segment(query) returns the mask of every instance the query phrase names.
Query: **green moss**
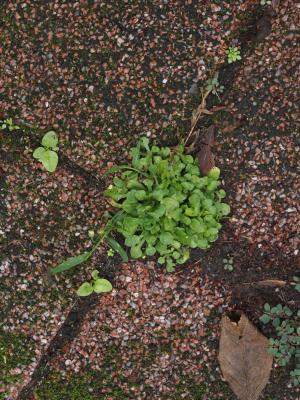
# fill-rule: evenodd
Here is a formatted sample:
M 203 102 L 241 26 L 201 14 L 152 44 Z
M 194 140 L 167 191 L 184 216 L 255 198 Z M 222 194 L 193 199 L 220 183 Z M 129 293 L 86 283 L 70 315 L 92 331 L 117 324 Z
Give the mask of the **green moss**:
M 63 399 L 74 400 L 105 400 L 112 397 L 115 400 L 122 400 L 129 399 L 128 395 L 124 393 L 124 391 L 113 382 L 112 374 L 104 370 L 100 372 L 92 371 L 87 371 L 81 374 L 71 374 L 63 377 L 57 372 L 50 374 L 40 387 L 36 390 L 35 395 L 38 400 L 59 400 Z M 107 393 L 103 393 L 104 390 Z
M 19 366 L 26 365 L 30 363 L 32 359 L 33 353 L 33 341 L 25 335 L 21 334 L 14 334 L 5 332 L 0 329 L 0 385 L 7 385 L 19 381 L 19 375 L 13 374 L 12 375 L 11 370 Z

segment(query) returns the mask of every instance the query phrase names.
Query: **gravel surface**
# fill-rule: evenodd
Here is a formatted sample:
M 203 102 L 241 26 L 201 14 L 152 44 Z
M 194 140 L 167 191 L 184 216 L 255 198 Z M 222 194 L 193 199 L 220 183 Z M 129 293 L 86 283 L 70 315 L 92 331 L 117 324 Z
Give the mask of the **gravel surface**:
M 275 272 L 280 279 L 281 259 L 299 266 L 299 106 L 299 34 L 299 4 L 291 0 L 281 1 L 276 14 L 250 0 L 201 2 L 191 0 L 133 1 L 115 2 L 106 1 L 46 2 L 6 0 L 0 6 L 0 118 L 12 116 L 16 123 L 27 124 L 39 128 L 12 132 L 0 131 L 0 285 L 2 292 L 0 303 L 1 329 L 15 335 L 24 334 L 33 339 L 34 344 L 29 363 L 17 367 L 18 380 L 0 390 L 12 391 L 9 400 L 16 399 L 21 386 L 29 381 L 36 365 L 67 316 L 75 301 L 74 289 L 85 279 L 93 268 L 103 265 L 103 257 L 96 255 L 90 264 L 78 274 L 69 273 L 55 280 L 46 273 L 61 260 L 90 246 L 87 232 L 100 226 L 106 204 L 101 195 L 101 177 L 107 167 L 127 159 L 129 146 L 143 133 L 158 142 L 175 143 L 188 131 L 192 110 L 199 101 L 198 92 L 215 70 L 221 67 L 220 78 L 226 89 L 220 100 L 210 97 L 210 103 L 226 105 L 226 110 L 211 117 L 218 127 L 216 154 L 232 209 L 230 223 L 232 234 L 229 240 L 244 241 L 272 261 Z M 185 377 L 177 398 L 192 398 L 187 375 L 196 384 L 205 382 L 208 375 L 220 382 L 215 359 L 221 308 L 228 305 L 229 291 L 224 292 L 225 283 L 212 281 L 197 263 L 184 273 L 167 275 L 151 263 L 132 263 L 121 267 L 116 274 L 113 294 L 99 298 L 99 303 L 87 314 L 77 338 L 53 359 L 52 368 L 63 374 L 89 367 L 99 370 L 112 347 L 121 349 L 122 362 L 115 358 L 115 381 L 125 393 L 134 389 L 134 398 L 168 398 L 174 385 Z M 38 146 L 41 135 L 39 129 L 55 128 L 60 138 L 60 163 L 55 174 L 47 174 L 32 156 L 32 150 Z M 273 378 L 272 400 L 296 400 L 298 395 L 293 389 L 287 394 L 287 379 L 279 386 Z M 231 44 L 241 48 L 242 60 L 229 68 L 226 63 L 226 50 Z M 254 39 L 246 39 L 261 16 Z M 222 398 L 223 387 L 207 398 Z M 135 376 L 138 372 L 144 378 L 147 391 Z M 223 262 L 216 256 L 215 265 Z

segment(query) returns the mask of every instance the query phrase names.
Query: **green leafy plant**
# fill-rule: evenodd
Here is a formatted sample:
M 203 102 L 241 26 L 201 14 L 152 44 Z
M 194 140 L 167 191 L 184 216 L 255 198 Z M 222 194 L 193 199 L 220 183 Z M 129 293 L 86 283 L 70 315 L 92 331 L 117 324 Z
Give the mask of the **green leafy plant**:
M 58 162 L 58 157 L 57 153 L 58 149 L 58 139 L 57 134 L 53 131 L 48 131 L 43 137 L 41 142 L 42 146 L 36 148 L 33 153 L 33 157 L 40 161 L 48 172 L 55 172 Z
M 21 129 L 18 125 L 14 124 L 12 118 L 7 118 L 9 119 L 6 119 L 2 122 L 1 127 L 2 130 L 7 129 L 10 131 L 18 130 Z
M 219 93 L 223 93 L 224 89 L 224 86 L 219 84 L 218 78 L 218 74 L 211 79 L 208 79 L 206 82 L 206 90 L 217 96 L 219 99 Z
M 191 155 L 185 155 L 183 145 L 171 151 L 168 147 L 149 146 L 148 138 L 142 138 L 135 147 L 131 149 L 132 163 L 111 168 L 108 173 L 123 171 L 120 177 L 114 177 L 113 182 L 104 193 L 110 199 L 113 206 L 123 211 L 122 215 L 114 225 L 114 229 L 124 236 L 126 245 L 130 248 L 131 258 L 159 255 L 158 262 L 166 265 L 168 272 L 173 271 L 176 264 L 181 264 L 189 260 L 189 248 L 196 248 L 207 249 L 218 237 L 218 233 L 221 227 L 220 220 L 230 212 L 230 207 L 221 201 L 226 195 L 224 189 L 219 189 L 220 183 L 219 179 L 220 171 L 216 166 L 205 176 L 201 176 L 198 164 Z
M 225 258 L 223 259 L 224 269 L 229 271 L 232 272 L 234 268 L 233 263 L 233 257 L 228 257 L 230 258 Z
M 290 374 L 294 385 L 300 385 L 300 309 L 295 316 L 289 307 L 279 304 L 272 308 L 267 302 L 264 306 L 264 314 L 260 317 L 260 321 L 265 324 L 270 323 L 271 322 L 276 331 L 277 338 L 270 338 L 268 350 L 274 357 L 279 366 L 286 366 L 292 358 L 295 358 L 296 363 L 296 367 Z
M 236 47 L 229 47 L 228 51 L 227 49 L 228 63 L 232 63 L 238 61 L 236 60 L 241 60 L 240 50 Z
M 92 281 L 88 282 L 84 282 L 79 288 L 77 291 L 78 296 L 83 297 L 88 296 L 94 292 L 98 294 L 101 293 L 107 293 L 112 291 L 112 286 L 110 282 L 106 279 L 102 278 L 99 277 L 99 272 L 96 270 L 94 270 L 91 275 L 92 277 Z

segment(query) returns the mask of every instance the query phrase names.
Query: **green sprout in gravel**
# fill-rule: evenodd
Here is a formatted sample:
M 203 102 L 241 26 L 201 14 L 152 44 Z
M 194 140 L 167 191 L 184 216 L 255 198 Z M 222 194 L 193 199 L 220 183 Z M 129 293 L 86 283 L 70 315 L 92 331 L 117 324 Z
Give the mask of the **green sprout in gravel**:
M 218 78 L 218 74 L 216 74 L 212 79 L 208 79 L 206 82 L 206 90 L 217 96 L 220 100 L 219 96 L 219 93 L 222 94 L 224 90 L 224 86 L 219 84 Z
M 268 5 L 266 4 L 270 5 L 271 3 L 271 1 L 267 0 L 260 0 L 260 4 L 263 6 Z
M 236 47 L 229 47 L 228 51 L 227 49 L 228 63 L 230 64 L 239 60 L 241 60 L 240 50 Z
M 98 294 L 101 293 L 106 293 L 111 292 L 112 288 L 112 286 L 110 282 L 106 279 L 100 278 L 99 276 L 99 272 L 96 270 L 94 270 L 91 275 L 92 277 L 92 281 L 90 282 L 85 282 L 81 285 L 77 291 L 78 296 L 79 296 L 83 297 L 88 296 L 93 293 L 93 292 Z
M 277 338 L 270 338 L 268 350 L 274 357 L 279 366 L 286 366 L 294 357 L 295 361 L 295 367 L 290 374 L 292 381 L 295 386 L 300 385 L 300 309 L 295 313 L 287 306 L 280 304 L 272 308 L 267 302 L 264 306 L 264 314 L 260 317 L 260 321 L 265 324 L 272 322 L 272 324 L 276 331 Z
M 1 128 L 2 130 L 7 129 L 11 132 L 12 131 L 21 129 L 18 125 L 14 124 L 13 120 L 11 119 L 13 118 L 9 118 L 2 121 Z
M 57 153 L 58 149 L 58 139 L 57 134 L 53 131 L 48 131 L 43 137 L 41 142 L 42 146 L 36 148 L 33 153 L 33 157 L 40 161 L 48 172 L 55 172 L 58 162 L 58 157 Z
M 132 161 L 130 165 L 113 166 L 106 174 L 121 172 L 121 177 L 113 177 L 113 182 L 104 193 L 111 201 L 112 206 L 119 209 L 108 221 L 104 228 L 99 231 L 99 235 L 94 241 L 92 249 L 74 257 L 69 258 L 50 271 L 54 274 L 60 273 L 86 262 L 105 240 L 114 251 L 119 253 L 124 262 L 129 261 L 126 252 L 117 241 L 110 236 L 110 232 L 114 230 L 122 234 L 125 239 L 125 245 L 129 247 L 132 258 L 143 258 L 150 256 L 158 255 L 158 263 L 166 265 L 167 271 L 172 272 L 176 265 L 185 263 L 190 258 L 190 249 L 199 248 L 204 250 L 209 248 L 211 243 L 217 240 L 219 231 L 221 227 L 220 220 L 230 213 L 230 206 L 221 200 L 227 195 L 224 190 L 219 188 L 221 183 L 219 179 L 220 171 L 217 167 L 212 168 L 206 176 L 201 176 L 199 166 L 192 156 L 184 153 L 184 147 L 181 145 L 171 150 L 167 147 L 149 146 L 149 140 L 144 137 L 131 150 Z M 94 291 L 92 283 L 85 282 L 85 293 L 90 293 Z M 89 231 L 89 239 L 94 239 L 94 232 Z
M 233 261 L 233 257 L 228 257 L 230 258 L 225 258 L 223 259 L 224 269 L 230 272 L 232 272 L 234 268 Z
M 120 177 L 114 177 L 113 182 L 104 193 L 107 197 L 111 198 L 111 204 L 118 209 L 121 216 L 114 226 L 115 230 L 124 236 L 126 246 L 130 247 L 131 258 L 140 258 L 157 255 L 159 264 L 166 264 L 167 271 L 172 272 L 176 265 L 185 263 L 189 259 L 191 248 L 209 249 L 210 243 L 217 239 L 221 225 L 219 221 L 230 212 L 230 207 L 221 201 L 226 195 L 224 190 L 219 188 L 221 183 L 219 180 L 220 170 L 216 167 L 211 170 L 207 176 L 201 176 L 198 164 L 191 155 L 185 155 L 183 145 L 171 150 L 167 147 L 149 146 L 148 138 L 142 138 L 135 147 L 131 149 L 132 165 L 124 165 L 111 168 L 110 173 L 123 171 Z
M 110 248 L 110 249 L 107 250 L 107 256 L 109 257 L 113 257 L 114 255 L 114 250 Z

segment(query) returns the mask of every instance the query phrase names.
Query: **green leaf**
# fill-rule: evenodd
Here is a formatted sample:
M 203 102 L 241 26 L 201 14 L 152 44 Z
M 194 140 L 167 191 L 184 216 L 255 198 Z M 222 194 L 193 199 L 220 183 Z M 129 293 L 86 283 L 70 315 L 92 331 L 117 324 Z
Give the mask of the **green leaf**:
M 47 150 L 43 147 L 38 147 L 38 149 L 37 147 L 33 153 L 33 156 L 34 158 L 39 160 L 43 158 L 46 151 Z
M 125 245 L 129 247 L 132 247 L 140 243 L 141 240 L 141 236 L 135 235 L 131 235 L 133 236 L 128 236 L 125 241 Z
M 279 326 L 281 321 L 280 320 L 279 318 L 275 318 L 272 322 L 272 324 L 275 328 Z
M 56 169 L 58 162 L 58 157 L 57 153 L 51 150 L 46 150 L 42 157 L 40 160 L 45 168 L 48 172 L 54 172 Z
M 77 256 L 71 257 L 66 260 L 60 264 L 56 267 L 51 269 L 50 272 L 53 274 L 60 273 L 70 269 L 74 267 L 83 263 L 88 260 L 91 255 L 91 252 L 85 252 L 82 254 Z
M 146 255 L 149 256 L 153 256 L 156 252 L 156 248 L 152 246 L 148 246 L 146 249 Z
M 265 311 L 269 312 L 271 309 L 270 305 L 267 303 L 265 303 L 264 308 Z
M 162 200 L 162 204 L 164 204 L 166 208 L 166 212 L 168 212 L 173 211 L 173 210 L 178 208 L 179 206 L 179 202 L 173 198 L 171 197 L 167 197 Z
M 120 255 L 123 262 L 128 262 L 128 257 L 126 252 L 123 248 L 117 241 L 112 238 L 108 236 L 106 238 L 107 243 L 111 246 L 111 248 L 114 250 Z
M 146 137 L 142 137 L 140 140 L 140 142 L 141 146 L 147 150 L 148 152 L 150 151 L 149 146 L 149 139 Z
M 43 137 L 41 142 L 44 147 L 49 148 L 54 148 L 56 147 L 58 143 L 58 139 L 57 134 L 53 131 L 48 131 Z
M 160 240 L 162 244 L 167 245 L 172 244 L 173 240 L 173 235 L 169 232 L 162 232 L 159 237 Z
M 222 215 L 225 216 L 229 214 L 230 212 L 230 206 L 228 204 L 224 203 L 220 203 L 220 210 Z
M 77 295 L 83 297 L 88 296 L 93 293 L 93 286 L 88 282 L 84 282 L 79 288 L 77 291 Z
M 110 174 L 118 172 L 122 170 L 128 170 L 137 172 L 142 174 L 142 172 L 137 169 L 133 168 L 128 165 L 122 165 L 118 166 L 114 166 L 108 169 L 103 175 L 104 176 L 106 176 Z
M 260 317 L 260 321 L 265 324 L 269 322 L 271 318 L 270 317 L 269 315 L 265 314 L 264 314 Z
M 97 270 L 93 270 L 91 274 L 92 278 L 95 280 L 99 278 L 99 272 Z
M 170 273 L 175 271 L 174 265 L 175 266 L 174 262 L 169 258 L 167 259 L 166 268 L 167 272 L 171 272 Z
M 201 233 L 205 232 L 205 224 L 194 218 L 191 220 L 190 227 L 194 232 Z
M 138 244 L 137 246 L 133 246 L 130 251 L 131 257 L 134 258 L 138 258 L 142 257 L 143 254 L 140 246 Z
M 151 215 L 149 216 L 153 216 L 157 221 L 159 219 L 165 214 L 166 208 L 163 204 L 161 204 L 153 211 L 149 213 Z
M 106 279 L 100 278 L 96 280 L 93 285 L 93 289 L 97 294 L 102 293 L 107 293 L 112 291 L 112 287 L 111 283 Z
M 165 262 L 165 257 L 159 257 L 158 260 L 159 265 L 160 264 L 164 264 Z

